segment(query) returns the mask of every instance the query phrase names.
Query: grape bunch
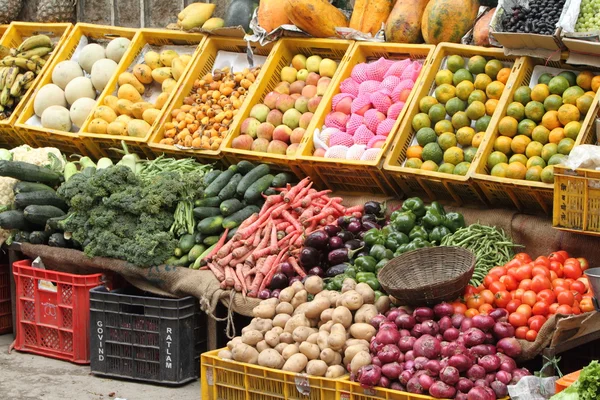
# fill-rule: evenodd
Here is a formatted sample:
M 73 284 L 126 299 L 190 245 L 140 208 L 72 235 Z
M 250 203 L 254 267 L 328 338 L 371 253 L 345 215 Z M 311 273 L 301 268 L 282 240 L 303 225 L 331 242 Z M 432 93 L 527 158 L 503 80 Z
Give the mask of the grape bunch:
M 600 2 L 596 0 L 582 0 L 580 7 L 580 13 L 577 21 L 575 27 L 575 32 L 588 32 L 593 31 L 600 30 Z
M 549 35 L 553 35 L 556 29 L 556 25 L 559 19 L 566 0 L 535 0 L 530 2 L 528 8 L 520 6 L 515 7 L 503 14 L 502 23 L 503 30 L 507 32 L 518 33 L 532 33 Z

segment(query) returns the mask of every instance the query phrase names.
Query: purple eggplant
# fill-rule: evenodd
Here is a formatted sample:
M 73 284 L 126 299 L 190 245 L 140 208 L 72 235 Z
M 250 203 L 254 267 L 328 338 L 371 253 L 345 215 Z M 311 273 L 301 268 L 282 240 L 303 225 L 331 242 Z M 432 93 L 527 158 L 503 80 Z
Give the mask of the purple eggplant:
M 354 235 L 351 232 L 347 231 L 341 231 L 336 234 L 336 236 L 341 238 L 342 239 L 344 243 L 354 239 Z
M 364 214 L 361 218 L 361 222 L 363 223 L 368 221 L 376 223 L 378 222 L 378 219 L 376 215 L 372 214 Z
M 351 265 L 347 263 L 341 263 L 343 264 L 338 264 L 331 267 L 326 271 L 326 277 L 334 277 L 338 275 L 342 274 L 346 271 L 345 270 Z
M 279 295 L 281 291 L 281 289 L 276 289 L 271 292 L 271 297 L 274 298 L 279 298 Z
M 381 229 L 380 225 L 375 222 L 369 221 L 366 221 L 362 222 L 362 229 L 363 231 L 367 231 L 371 229 Z
M 324 276 L 324 272 L 322 268 L 317 266 L 310 269 L 307 273 L 308 276 L 316 275 L 317 276 L 322 277 Z
M 331 237 L 335 236 L 337 234 L 343 230 L 338 226 L 334 225 L 328 225 L 324 227 L 325 232 Z
M 344 247 L 351 250 L 354 250 L 361 247 L 361 241 L 357 239 L 353 239 L 344 243 Z
M 296 275 L 296 273 L 293 267 L 290 263 L 286 262 L 282 262 L 280 265 L 280 271 L 285 274 L 288 278 L 290 278 Z
M 267 299 L 271 296 L 271 291 L 268 289 L 264 289 L 259 293 L 258 298 L 262 300 Z
M 373 214 L 379 216 L 380 216 L 384 213 L 384 208 L 381 203 L 374 201 L 369 201 L 364 204 L 364 213 L 367 214 Z
M 338 226 L 342 229 L 347 229 L 348 224 L 351 222 L 351 218 L 347 216 L 342 216 L 337 219 Z
M 304 247 L 300 253 L 299 259 L 300 263 L 305 270 L 309 269 L 315 266 L 319 266 L 321 254 L 317 249 L 310 247 Z
M 302 282 L 302 278 L 299 276 L 295 276 L 289 279 L 289 286 L 290 286 L 294 283 L 298 281 Z
M 274 275 L 271 281 L 270 285 L 270 289 L 273 290 L 278 289 L 282 289 L 289 286 L 289 280 L 287 275 L 283 273 L 279 272 Z
M 364 250 L 362 251 L 361 251 L 357 253 L 356 254 L 356 258 L 361 257 L 368 256 L 369 254 L 369 252 Z
M 349 261 L 354 258 L 355 255 L 363 249 L 362 247 L 357 249 L 352 250 L 345 248 L 338 249 L 331 251 L 328 255 L 328 260 L 331 265 L 341 264 Z
M 362 223 L 361 225 L 360 221 L 353 221 L 348 224 L 348 230 L 354 234 L 356 235 L 358 232 L 362 231 Z
M 323 230 L 318 230 L 311 233 L 306 237 L 304 242 L 304 246 L 319 249 L 326 249 L 329 239 L 329 235 Z
M 329 248 L 333 250 L 344 246 L 344 242 L 343 241 L 340 237 L 336 236 L 333 236 L 329 238 Z

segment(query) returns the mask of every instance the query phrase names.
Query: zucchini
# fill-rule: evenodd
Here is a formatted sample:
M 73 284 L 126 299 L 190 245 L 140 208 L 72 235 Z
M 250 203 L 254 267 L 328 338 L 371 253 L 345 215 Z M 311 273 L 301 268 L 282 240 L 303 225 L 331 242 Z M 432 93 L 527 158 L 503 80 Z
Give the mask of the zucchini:
M 15 196 L 15 206 L 18 208 L 23 209 L 28 206 L 33 205 L 40 205 L 53 206 L 59 208 L 64 211 L 68 211 L 68 206 L 65 201 L 60 198 L 54 191 L 43 191 L 20 193 Z
M 68 247 L 68 244 L 64 237 L 63 233 L 55 233 L 49 236 L 51 237 L 48 240 L 48 245 L 54 247 L 59 247 L 64 248 Z
M 30 205 L 25 208 L 23 212 L 25 219 L 29 222 L 36 225 L 45 226 L 48 219 L 58 217 L 65 215 L 65 214 L 62 210 L 58 208 L 53 206 L 39 205 Z
M 199 244 L 194 245 L 188 254 L 188 258 L 190 262 L 194 262 L 206 249 L 205 245 Z
M 30 234 L 29 239 L 30 243 L 35 244 L 46 244 L 48 240 L 52 233 L 53 232 L 43 231 L 35 231 Z
M 226 238 L 227 240 L 231 240 L 236 233 L 237 233 L 238 227 L 236 227 L 234 228 L 229 230 Z
M 234 199 L 229 199 L 222 202 L 219 208 L 222 215 L 226 217 L 227 216 L 231 215 L 238 211 L 242 209 L 243 207 L 242 203 L 237 199 L 233 198 Z
M 238 227 L 241 223 L 252 215 L 252 214 L 260 212 L 260 209 L 254 205 L 250 205 L 237 212 L 230 216 L 224 219 L 222 223 L 223 228 L 228 228 L 230 229 Z
M 189 263 L 189 259 L 187 254 L 186 254 L 176 261 L 170 265 L 173 265 L 171 266 L 183 267 L 187 267 Z
M 205 259 L 208 254 L 211 253 L 214 248 L 215 248 L 216 244 L 204 250 L 196 259 L 191 267 L 189 268 L 198 269 L 202 266 L 206 265 L 206 263 L 207 263 Z
M 178 245 L 181 249 L 183 253 L 188 253 L 195 244 L 194 237 L 194 235 L 188 234 L 186 234 L 181 237 Z
M 210 217 L 212 217 L 217 216 L 221 214 L 219 207 L 197 207 L 193 209 L 193 211 L 194 217 L 200 220 Z
M 16 233 L 14 239 L 15 242 L 24 243 L 29 243 L 30 241 L 30 232 L 26 231 L 20 231 Z
M 197 226 L 197 230 L 201 233 L 208 235 L 219 234 L 223 229 L 222 225 L 223 221 L 223 216 L 217 216 L 206 218 L 199 222 Z
M 275 176 L 268 174 L 263 176 L 252 184 L 246 191 L 244 195 L 244 199 L 247 203 L 252 204 L 257 202 L 261 199 L 261 195 L 263 191 L 267 190 L 270 186 Z
M 196 200 L 194 205 L 197 207 L 219 207 L 219 206 L 222 201 L 218 196 L 214 196 L 214 197 L 205 198 Z
M 287 173 L 282 173 L 276 174 L 271 184 L 272 187 L 277 188 L 282 188 L 286 186 L 287 184 L 292 182 L 293 178 L 291 174 Z
M 237 185 L 238 185 L 242 178 L 242 174 L 238 173 L 237 172 L 220 192 L 219 191 L 218 197 L 222 200 L 227 200 L 233 198 L 236 194 Z
M 207 246 L 211 246 L 219 241 L 220 237 L 221 236 L 215 235 L 217 236 L 209 236 L 204 239 L 203 244 L 205 244 Z
M 11 210 L 0 213 L 0 227 L 4 229 L 10 230 L 15 229 L 21 230 L 25 230 L 30 227 L 30 225 L 25 218 L 23 211 L 17 210 Z
M 225 171 L 220 174 L 209 186 L 205 188 L 204 193 L 204 197 L 213 197 L 218 195 L 220 191 L 224 188 L 234 175 L 237 170 L 237 166 L 232 165 Z
M 19 181 L 15 184 L 14 189 L 14 194 L 24 193 L 46 191 L 54 192 L 54 189 L 44 184 L 39 183 Z
M 239 197 L 242 197 L 250 186 L 260 178 L 270 173 L 270 167 L 265 164 L 261 164 L 253 169 L 245 175 L 238 185 L 236 190 Z
M 209 185 L 221 174 L 221 171 L 217 169 L 214 169 L 209 172 L 205 174 L 203 178 L 203 182 L 204 186 L 208 186 Z
M 179 259 L 178 257 L 172 256 L 164 262 L 164 264 L 170 266 L 175 264 Z
M 0 176 L 11 177 L 22 181 L 33 182 L 38 182 L 47 184 L 50 186 L 54 186 L 60 183 L 61 175 L 47 168 L 38 166 L 24 162 L 0 160 Z
M 196 232 L 194 236 L 194 240 L 196 244 L 202 244 L 203 241 L 205 237 L 202 233 Z
M 51 218 L 46 221 L 46 230 L 56 230 L 60 229 L 59 224 L 60 222 L 68 217 L 68 215 L 63 215 L 63 216 Z
M 246 160 L 242 160 L 237 164 L 238 172 L 242 174 L 243 175 L 245 175 L 253 169 L 255 168 L 255 165 L 250 162 Z

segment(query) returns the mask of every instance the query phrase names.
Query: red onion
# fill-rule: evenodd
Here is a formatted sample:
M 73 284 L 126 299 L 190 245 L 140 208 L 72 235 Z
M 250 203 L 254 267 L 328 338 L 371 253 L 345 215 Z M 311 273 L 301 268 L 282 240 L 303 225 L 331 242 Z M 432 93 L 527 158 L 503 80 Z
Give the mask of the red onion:
M 464 354 L 457 354 L 455 355 L 454 355 L 448 359 L 448 365 L 453 367 L 457 369 L 458 371 L 462 372 L 466 371 L 471 367 L 473 363 L 469 357 Z
M 261 291 L 260 290 L 258 297 L 259 299 L 264 300 L 270 298 L 271 294 L 270 290 L 269 289 L 265 289 Z
M 389 344 L 394 344 L 399 342 L 400 338 L 399 332 L 394 328 L 387 327 L 384 329 L 380 329 L 377 333 L 375 337 L 378 343 L 380 343 L 384 345 Z
M 418 381 L 425 391 L 429 389 L 433 384 L 435 381 L 431 376 L 424 374 L 423 374 L 418 377 Z
M 376 354 L 384 347 L 384 344 L 380 343 L 374 336 L 371 340 L 369 348 L 371 353 Z
M 393 308 L 386 313 L 386 317 L 388 321 L 390 321 L 394 322 L 397 317 L 402 314 L 405 314 L 405 311 L 404 313 L 400 312 L 404 310 L 396 308 L 395 308 Z
M 496 373 L 496 380 L 497 380 L 507 385 L 509 384 L 512 378 L 512 376 L 509 372 L 501 370 Z
M 406 329 L 401 329 L 400 331 L 399 329 L 400 336 L 403 337 L 410 336 L 410 331 Z
M 480 345 L 474 346 L 469 349 L 470 354 L 473 356 L 477 357 L 481 357 L 487 355 L 495 354 L 496 352 L 496 347 L 492 345 L 486 344 L 482 344 Z
M 425 363 L 424 368 L 427 372 L 433 376 L 437 376 L 442 368 L 439 360 L 429 360 Z
M 461 332 L 457 329 L 453 327 L 446 329 L 443 334 L 443 336 L 444 340 L 450 341 L 454 341 L 459 338 L 460 333 Z
M 406 385 L 411 378 L 412 378 L 413 374 L 411 371 L 407 370 L 405 370 L 400 374 L 398 379 L 401 385 L 402 384 L 403 386 L 407 386 Z
M 386 320 L 386 317 L 384 315 L 380 314 L 371 319 L 370 324 L 376 329 L 378 329 L 381 323 Z
M 403 371 L 401 365 L 397 362 L 393 362 L 384 365 L 381 367 L 382 373 L 383 375 L 392 380 L 398 380 L 400 375 Z
M 429 392 L 430 395 L 435 398 L 443 398 L 445 399 L 454 397 L 456 393 L 456 389 L 453 387 L 448 385 L 441 381 L 437 381 L 430 387 Z
M 517 339 L 513 337 L 514 338 L 504 338 L 498 341 L 496 345 L 499 352 L 503 353 L 512 358 L 517 358 L 521 353 L 522 349 L 520 344 Z
M 461 392 L 457 392 L 455 396 L 454 400 L 468 400 L 468 395 L 465 393 Z
M 404 369 L 410 371 L 412 375 L 413 372 L 414 373 L 415 370 L 414 365 L 415 365 L 414 360 L 409 360 L 404 363 Z
M 501 360 L 500 370 L 503 371 L 507 372 L 511 374 L 517 367 L 516 362 L 511 358 L 501 353 L 497 353 Z M 500 357 L 503 356 L 505 357 Z
M 497 308 L 493 310 L 488 314 L 488 315 L 498 322 L 499 321 L 505 320 L 508 316 L 508 312 L 506 309 L 502 308 Z
M 496 322 L 493 328 L 493 332 L 494 334 L 497 339 L 501 339 L 509 337 L 514 337 L 515 331 L 515 329 L 510 323 L 506 322 Z
M 398 358 L 397 362 L 402 363 L 405 361 L 405 356 L 403 352 L 400 352 Z
M 460 326 L 460 330 L 464 332 L 473 327 L 473 323 L 471 318 L 465 317 L 462 321 Z
M 453 327 L 452 320 L 450 317 L 446 316 L 443 316 L 438 322 L 439 329 L 443 332 Z
M 386 321 L 381 322 L 379 326 L 379 330 L 388 328 L 397 329 L 397 328 L 394 322 L 392 321 L 384 320 Z
M 441 381 L 449 385 L 455 385 L 458 381 L 460 377 L 460 374 L 458 369 L 452 366 L 447 366 L 440 371 L 440 377 Z
M 414 310 L 413 314 L 416 319 L 418 322 L 422 322 L 433 319 L 434 315 L 434 311 L 430 308 L 426 307 L 418 307 Z
M 451 304 L 444 302 L 443 302 L 434 306 L 433 310 L 436 317 L 439 319 L 445 316 L 451 317 L 454 313 L 454 308 Z
M 467 400 L 495 400 L 495 395 L 494 397 L 493 391 L 491 394 L 483 388 L 481 387 L 474 387 L 469 391 L 468 395 Z
M 420 357 L 416 357 L 414 361 L 414 368 L 417 370 L 423 370 L 425 366 L 425 364 L 429 361 L 426 357 L 422 357 L 422 356 Z
M 487 373 L 485 379 L 487 383 L 490 384 L 495 381 L 495 373 Z
M 405 352 L 412 350 L 417 339 L 411 336 L 403 336 L 405 337 L 401 337 L 398 341 L 398 346 L 400 350 L 400 351 Z M 404 355 L 407 356 L 407 354 Z
M 282 262 L 279 266 L 280 267 L 280 271 L 285 274 L 288 278 L 290 278 L 296 275 L 296 273 L 293 267 L 290 263 L 286 262 Z
M 413 316 L 406 314 L 402 314 L 404 315 L 398 315 L 398 316 L 394 321 L 396 325 L 399 329 L 405 329 L 409 330 L 413 328 L 415 326 L 416 322 L 415 318 Z
M 488 332 L 486 333 L 485 334 L 485 339 L 484 343 L 486 344 L 490 344 L 490 345 L 495 343 L 496 341 L 492 333 Z
M 485 369 L 481 366 L 476 364 L 472 366 L 467 370 L 466 375 L 470 380 L 475 381 L 479 379 L 484 379 L 486 374 L 486 373 Z
M 477 387 L 489 387 L 489 384 L 487 380 L 485 379 L 478 379 L 474 382 L 474 386 Z
M 391 380 L 384 376 L 381 376 L 381 377 L 377 386 L 385 388 L 389 388 L 391 384 Z
M 519 369 L 515 369 L 512 373 L 511 385 L 517 384 L 519 380 L 525 376 L 528 376 L 532 374 L 527 370 L 528 369 L 523 368 Z
M 501 382 L 496 380 L 497 381 L 493 381 L 490 385 L 491 388 L 494 392 L 497 398 L 502 398 L 508 395 L 508 390 L 507 385 Z
M 478 365 L 481 365 L 488 373 L 496 371 L 500 367 L 501 361 L 499 357 L 495 355 L 491 354 L 493 355 L 486 355 L 478 359 Z
M 457 390 L 464 393 L 468 393 L 473 386 L 474 386 L 472 381 L 467 378 L 461 376 L 455 386 Z
M 448 346 L 444 349 L 444 353 L 442 353 L 442 356 L 446 357 L 450 357 L 456 354 L 467 354 L 468 350 L 463 346 L 459 344 L 455 341 L 448 344 Z
M 442 342 L 440 341 L 443 341 L 443 337 L 442 334 L 439 333 L 435 335 L 435 337 L 438 341 Z
M 373 365 L 362 366 L 358 371 L 358 375 L 357 379 L 363 388 L 370 388 L 378 384 L 381 377 L 381 368 L 377 366 Z
M 406 387 L 398 382 L 392 382 L 391 387 L 389 387 L 393 390 L 402 391 L 406 391 Z
M 407 391 L 410 393 L 419 394 L 423 394 L 424 390 L 417 377 L 412 377 L 408 382 L 406 386 L 407 386 Z
M 486 332 L 493 328 L 495 323 L 495 320 L 491 317 L 487 315 L 479 314 L 480 315 L 476 315 L 472 318 L 473 326 L 485 332 Z
M 438 335 L 439 329 L 439 325 L 434 321 L 431 320 L 421 323 L 421 330 L 424 334 L 428 334 L 434 336 Z
M 377 354 L 377 356 L 382 363 L 385 364 L 391 363 L 398 360 L 400 352 L 399 347 L 394 344 L 386 344 Z M 498 361 L 499 363 L 499 358 Z
M 380 367 L 383 365 L 380 359 L 376 356 L 373 356 L 371 360 L 371 364 L 376 365 Z
M 483 344 L 485 340 L 485 333 L 479 329 L 474 327 L 469 329 L 464 333 L 464 335 L 465 345 L 468 347 L 472 347 L 481 344 Z
M 416 324 L 411 330 L 411 335 L 417 338 L 421 337 L 423 335 L 422 326 L 421 324 Z
M 433 359 L 437 358 L 440 354 L 441 349 L 440 342 L 435 338 L 429 335 L 424 335 L 416 340 L 413 347 L 413 351 L 416 357 L 422 356 L 429 359 Z
M 455 314 L 451 317 L 452 325 L 456 328 L 460 328 L 463 320 L 466 318 L 463 314 Z

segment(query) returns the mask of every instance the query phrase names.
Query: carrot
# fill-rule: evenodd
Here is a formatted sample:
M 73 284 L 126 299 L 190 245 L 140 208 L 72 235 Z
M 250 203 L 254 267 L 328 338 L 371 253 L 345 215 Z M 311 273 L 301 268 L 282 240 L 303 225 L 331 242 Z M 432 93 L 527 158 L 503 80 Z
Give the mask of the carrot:
M 353 207 L 348 208 L 345 210 L 345 214 L 351 214 L 357 212 L 361 212 L 364 210 L 364 206 L 362 205 L 358 205 Z
M 230 275 L 234 283 L 233 284 L 234 289 L 239 292 L 242 291 L 242 285 L 238 277 L 235 269 L 231 267 L 229 267 L 230 273 Z
M 331 207 L 326 207 L 318 214 L 314 216 L 306 221 L 307 222 L 319 221 L 327 218 L 328 216 L 336 213 L 335 209 Z
M 288 248 L 287 247 L 281 250 L 281 251 L 276 258 L 269 273 L 266 275 L 264 280 L 260 287 L 259 292 L 263 290 L 267 285 L 269 285 L 272 279 L 275 274 L 279 269 L 279 264 L 283 257 L 285 252 L 287 252 Z
M 281 203 L 283 201 L 283 197 L 280 195 L 272 195 L 267 197 L 263 207 L 269 207 L 275 204 Z
M 275 219 L 279 219 L 281 215 L 282 212 L 288 208 L 289 208 L 289 205 L 287 203 L 283 203 L 282 205 L 277 208 L 271 213 L 271 217 Z
M 272 251 L 273 252 L 277 251 L 277 230 L 275 225 L 273 223 L 270 235 L 270 248 Z
M 312 186 L 313 182 L 310 182 L 307 186 L 303 188 L 295 195 L 295 199 L 302 199 L 306 197 L 308 193 Z
M 288 259 L 288 263 L 293 267 L 295 272 L 300 276 L 303 278 L 306 277 L 306 273 L 304 271 L 299 265 L 294 257 L 289 257 Z
M 249 297 L 257 297 L 258 295 L 260 286 L 264 278 L 264 276 L 260 271 L 258 272 L 257 272 L 251 284 L 249 293 L 248 294 Z
M 295 186 L 290 189 L 287 194 L 284 198 L 284 202 L 288 203 L 293 202 L 294 199 L 301 190 L 309 184 L 310 180 L 311 179 L 307 177 L 302 180 Z
M 332 191 L 330 190 L 323 190 L 323 191 L 311 193 L 306 196 L 305 199 L 302 199 L 301 204 L 304 208 L 308 207 L 314 199 L 321 198 L 321 197 L 326 195 Z
M 224 267 L 228 265 L 229 263 L 233 258 L 233 254 L 231 253 L 228 254 L 228 255 L 218 260 L 217 263 L 220 267 Z
M 247 219 L 242 222 L 239 227 L 238 230 L 243 229 L 252 224 L 257 220 L 258 220 L 259 216 L 258 213 L 254 213 Z
M 235 285 L 235 281 L 232 274 L 232 270 L 230 267 L 226 266 L 224 270 L 225 272 L 225 280 L 227 287 L 231 287 Z
M 242 273 L 242 264 L 237 264 L 236 267 L 235 272 L 237 277 L 239 281 L 241 286 L 241 290 L 244 295 L 246 294 L 247 290 L 245 279 Z
M 296 235 L 296 231 L 292 231 L 294 232 L 291 232 L 283 238 L 277 243 L 277 247 L 279 248 L 283 246 L 284 246 L 287 241 L 291 241 L 289 240 Z
M 304 225 L 306 221 L 314 216 L 314 209 L 313 207 L 309 207 L 302 213 L 298 219 L 300 223 L 301 223 Z
M 237 259 L 250 252 L 251 250 L 252 249 L 248 246 L 244 246 L 234 250 L 231 254 L 233 259 L 234 258 Z
M 228 227 L 223 233 L 217 244 L 205 258 L 209 259 L 220 250 L 223 246 L 225 242 L 227 235 L 229 231 Z
M 271 269 L 273 264 L 277 257 L 278 256 L 273 255 L 269 255 L 261 268 L 260 272 L 264 275 L 266 276 Z
M 277 224 L 276 227 L 277 231 L 285 231 L 285 230 L 289 225 L 290 227 L 290 223 L 286 221 L 285 221 Z
M 208 268 L 212 271 L 216 278 L 220 281 L 224 281 L 225 279 L 225 275 L 223 271 L 217 265 L 213 263 L 207 263 Z
M 294 218 L 292 216 L 288 211 L 283 211 L 282 214 L 283 218 L 288 222 L 294 226 L 296 230 L 301 231 L 302 231 L 303 228 L 301 224 Z
M 232 251 L 233 246 L 235 242 L 232 238 L 231 240 L 226 243 L 220 250 L 216 252 L 216 257 L 219 258 L 219 259 L 224 257 Z

